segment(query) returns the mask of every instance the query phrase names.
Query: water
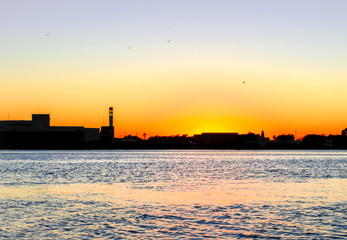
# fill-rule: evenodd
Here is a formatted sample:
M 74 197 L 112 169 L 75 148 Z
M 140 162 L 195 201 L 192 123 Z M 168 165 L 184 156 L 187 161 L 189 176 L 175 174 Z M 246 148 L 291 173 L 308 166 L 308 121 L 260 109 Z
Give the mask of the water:
M 210 238 L 225 239 L 252 239 L 256 238 L 275 239 L 347 239 L 347 188 L 347 151 L 200 151 L 0 151 L 0 239 L 206 239 Z

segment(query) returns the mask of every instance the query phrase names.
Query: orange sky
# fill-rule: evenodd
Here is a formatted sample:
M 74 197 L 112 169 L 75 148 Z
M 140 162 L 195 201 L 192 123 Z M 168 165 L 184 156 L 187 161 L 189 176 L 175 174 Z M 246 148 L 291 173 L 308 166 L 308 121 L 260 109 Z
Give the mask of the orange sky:
M 346 127 L 347 112 L 343 111 L 346 88 L 339 77 L 327 84 L 320 73 L 310 76 L 303 76 L 299 73 L 295 76 L 289 76 L 285 73 L 269 73 L 265 76 L 259 72 L 251 73 L 205 66 L 201 72 L 197 69 L 192 68 L 188 71 L 181 68 L 174 72 L 143 69 L 137 73 L 126 72 L 109 76 L 100 85 L 97 80 L 97 74 L 85 76 L 65 76 L 64 80 L 58 81 L 47 81 L 49 74 L 38 77 L 29 82 L 25 81 L 21 82 L 19 89 L 17 83 L 7 83 L 5 88 L 11 91 L 1 93 L 2 102 L 7 102 L 6 106 L 2 104 L 1 119 L 30 119 L 32 113 L 51 113 L 51 125 L 80 125 L 88 127 L 99 127 L 104 124 L 108 124 L 108 107 L 113 106 L 115 110 L 115 118 L 116 136 L 123 136 L 123 133 L 142 136 L 145 131 L 147 136 L 156 135 L 191 134 L 205 132 L 233 132 L 246 133 L 250 131 L 260 133 L 263 129 L 267 136 L 297 132 L 298 137 L 308 133 L 327 134 L 336 134 Z M 124 79 L 122 83 L 112 80 L 120 78 Z M 289 78 L 302 80 L 292 82 Z M 79 84 L 76 79 L 83 79 Z M 311 90 L 313 84 L 315 91 Z

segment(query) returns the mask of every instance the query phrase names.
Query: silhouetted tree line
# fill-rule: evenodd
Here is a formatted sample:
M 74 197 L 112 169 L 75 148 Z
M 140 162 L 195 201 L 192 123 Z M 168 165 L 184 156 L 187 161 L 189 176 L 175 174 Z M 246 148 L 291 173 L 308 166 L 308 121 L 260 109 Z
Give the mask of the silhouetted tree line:
M 145 140 L 134 136 L 128 136 L 114 141 L 108 146 L 109 148 L 128 149 L 347 149 L 347 128 L 342 131 L 341 135 L 328 135 L 330 136 L 310 134 L 297 141 L 293 134 L 284 134 L 276 136 L 273 136 L 273 140 L 266 138 L 262 135 L 256 134 L 251 132 L 247 134 L 238 134 L 230 135 L 221 133 L 220 135 L 212 136 L 204 136 L 200 135 L 190 136 L 186 135 L 164 136 L 154 136 Z
M 274 140 L 269 143 L 269 148 L 284 148 L 307 149 L 347 149 L 347 128 L 341 131 L 341 135 L 327 135 L 329 136 L 323 135 L 309 134 L 305 136 L 299 140 L 295 140 L 294 135 L 284 135 L 274 136 Z

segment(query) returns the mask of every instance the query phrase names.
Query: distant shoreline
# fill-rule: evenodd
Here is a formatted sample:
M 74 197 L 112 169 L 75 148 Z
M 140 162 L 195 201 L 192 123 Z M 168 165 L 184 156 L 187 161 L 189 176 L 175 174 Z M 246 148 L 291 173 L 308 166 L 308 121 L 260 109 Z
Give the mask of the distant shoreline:
M 8 148 L 4 147 L 0 147 L 0 151 L 3 150 L 127 150 L 131 151 L 132 150 L 222 150 L 220 151 L 227 150 L 240 150 L 238 151 L 247 150 L 261 151 L 266 150 L 333 150 L 331 151 L 338 150 L 347 150 L 347 148 L 316 148 L 305 148 L 301 147 L 291 148 L 287 147 L 277 148 L 212 148 L 214 147 L 206 148 L 182 148 L 176 147 L 178 148 L 168 147 L 156 147 L 150 148 L 146 147 L 109 147 L 87 148 L 89 147 L 80 148 L 64 147 L 66 148 L 56 147 L 46 147 L 48 148 L 40 147 L 14 147 Z

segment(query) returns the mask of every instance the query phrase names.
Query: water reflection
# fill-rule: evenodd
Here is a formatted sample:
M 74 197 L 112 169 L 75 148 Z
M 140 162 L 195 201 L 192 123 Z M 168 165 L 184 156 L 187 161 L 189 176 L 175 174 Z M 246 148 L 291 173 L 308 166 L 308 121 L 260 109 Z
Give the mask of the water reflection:
M 233 204 L 257 203 L 272 204 L 279 204 L 287 202 L 305 202 L 306 204 L 319 205 L 322 201 L 331 203 L 336 202 L 347 201 L 347 179 L 326 179 L 324 180 L 313 180 L 301 183 L 295 182 L 288 183 L 278 182 L 273 183 L 250 180 L 209 182 L 201 182 L 203 183 L 181 181 L 174 184 L 166 183 L 152 183 L 140 184 L 118 183 L 109 184 L 103 183 L 83 183 L 71 184 L 51 185 L 11 186 L 0 186 L 0 199 L 16 198 L 37 199 L 56 197 L 71 199 L 85 200 L 116 203 L 121 202 L 122 204 L 128 202 L 142 204 L 176 204 L 174 205 L 189 204 L 214 205 L 223 206 Z
M 94 238 L 109 239 L 118 237 L 131 238 L 141 237 L 148 238 L 175 238 L 179 236 L 184 236 L 188 238 L 199 238 L 214 237 L 223 239 L 234 238 L 267 238 L 271 237 L 282 238 L 294 238 L 300 236 L 305 236 L 309 238 L 320 237 L 342 237 L 343 233 L 346 205 L 342 204 L 346 199 L 345 188 L 347 180 L 337 179 L 330 179 L 303 183 L 269 183 L 250 181 L 233 181 L 219 185 L 197 185 L 193 191 L 190 185 L 188 189 L 182 184 L 180 188 L 174 189 L 158 183 L 148 187 L 141 185 L 134 185 L 117 183 L 113 184 L 82 184 L 31 186 L 16 187 L 12 186 L 1 186 L 2 222 L 9 221 L 1 229 L 0 236 L 24 237 L 47 238 Z
M 202 239 L 212 237 L 220 239 L 261 238 L 295 239 L 299 238 L 320 239 L 341 238 L 345 237 L 347 202 L 346 154 L 333 153 L 331 157 L 326 153 L 301 154 L 275 151 L 263 155 L 251 152 L 193 152 L 176 151 L 168 152 L 119 152 L 118 156 L 115 152 L 67 152 L 44 152 L 45 157 L 34 158 L 41 153 L 19 155 L 15 158 L 12 152 L 0 161 L 0 238 L 19 239 L 116 239 L 129 238 L 154 239 L 158 238 L 167 239 L 185 238 Z

